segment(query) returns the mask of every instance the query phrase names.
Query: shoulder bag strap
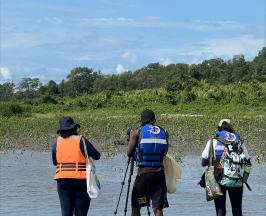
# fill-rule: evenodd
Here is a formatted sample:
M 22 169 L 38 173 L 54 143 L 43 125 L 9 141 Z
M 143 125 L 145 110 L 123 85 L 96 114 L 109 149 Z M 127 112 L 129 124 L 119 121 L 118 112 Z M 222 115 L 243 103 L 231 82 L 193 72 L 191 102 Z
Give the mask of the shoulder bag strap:
M 82 136 L 81 140 L 82 140 L 83 145 L 85 153 L 86 159 L 89 160 L 88 154 L 86 146 L 84 137 Z
M 82 138 L 82 142 L 83 144 L 86 157 L 86 161 L 87 163 L 91 163 L 94 168 L 95 166 L 93 160 L 89 155 L 88 157 L 88 153 L 85 142 L 85 138 L 82 136 L 81 140 Z
M 212 137 L 210 141 L 209 156 L 209 166 L 213 166 L 213 157 L 214 159 L 213 150 L 213 139 Z

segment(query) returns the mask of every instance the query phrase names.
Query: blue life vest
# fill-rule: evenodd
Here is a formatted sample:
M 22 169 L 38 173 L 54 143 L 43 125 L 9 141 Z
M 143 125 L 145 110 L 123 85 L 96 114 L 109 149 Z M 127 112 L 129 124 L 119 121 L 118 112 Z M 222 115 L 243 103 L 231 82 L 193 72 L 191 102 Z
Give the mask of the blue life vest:
M 217 143 L 215 149 L 214 148 L 215 154 L 215 159 L 218 161 L 220 161 L 220 159 L 224 151 L 225 144 L 218 140 L 217 139 Z
M 166 133 L 164 129 L 160 127 L 151 125 L 147 124 L 141 128 L 141 139 L 139 144 L 136 150 L 136 158 L 137 166 L 140 167 L 162 167 L 163 165 L 163 158 L 164 156 L 167 152 L 168 148 L 167 137 Z

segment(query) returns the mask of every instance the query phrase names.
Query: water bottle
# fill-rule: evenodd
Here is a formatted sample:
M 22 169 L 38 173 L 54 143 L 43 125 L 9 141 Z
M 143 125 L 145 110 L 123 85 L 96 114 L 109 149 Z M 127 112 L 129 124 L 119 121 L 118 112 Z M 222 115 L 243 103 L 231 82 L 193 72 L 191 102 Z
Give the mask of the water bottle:
M 251 164 L 245 164 L 244 167 L 243 182 L 243 183 L 247 183 L 248 178 L 251 171 Z

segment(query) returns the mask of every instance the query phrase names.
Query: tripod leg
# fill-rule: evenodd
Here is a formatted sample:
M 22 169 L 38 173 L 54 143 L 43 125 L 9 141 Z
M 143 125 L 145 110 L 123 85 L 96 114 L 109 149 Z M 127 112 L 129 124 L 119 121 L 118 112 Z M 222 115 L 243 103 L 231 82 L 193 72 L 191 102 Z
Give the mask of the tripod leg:
M 128 158 L 127 166 L 126 169 L 124 177 L 122 182 L 121 183 L 122 185 L 119 196 L 116 208 L 114 212 L 114 215 L 117 215 L 117 210 L 119 205 L 122 192 L 125 182 L 125 180 L 127 173 L 130 162 L 130 158 Z
M 124 212 L 124 216 L 126 216 L 127 210 L 128 200 L 130 187 L 131 181 L 131 176 L 133 175 L 134 165 L 134 161 L 132 157 L 131 161 L 130 174 L 129 173 L 128 186 L 126 200 Z
M 148 205 L 147 208 L 148 216 L 150 216 L 150 209 Z

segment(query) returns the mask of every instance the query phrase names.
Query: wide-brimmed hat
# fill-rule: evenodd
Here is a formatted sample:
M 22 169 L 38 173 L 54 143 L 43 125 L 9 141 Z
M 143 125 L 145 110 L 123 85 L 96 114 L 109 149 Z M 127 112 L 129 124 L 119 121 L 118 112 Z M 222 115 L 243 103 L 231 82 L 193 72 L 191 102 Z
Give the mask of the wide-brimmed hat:
M 155 113 L 151 110 L 148 109 L 144 110 L 141 114 L 141 123 L 145 124 L 146 123 L 151 122 L 149 121 L 155 120 Z
M 73 119 L 74 118 L 72 118 L 68 116 L 66 116 L 62 117 L 59 121 L 59 125 L 61 127 L 57 130 L 57 134 L 62 131 L 66 131 L 76 128 L 74 127 L 80 128 L 80 125 L 75 123 Z

